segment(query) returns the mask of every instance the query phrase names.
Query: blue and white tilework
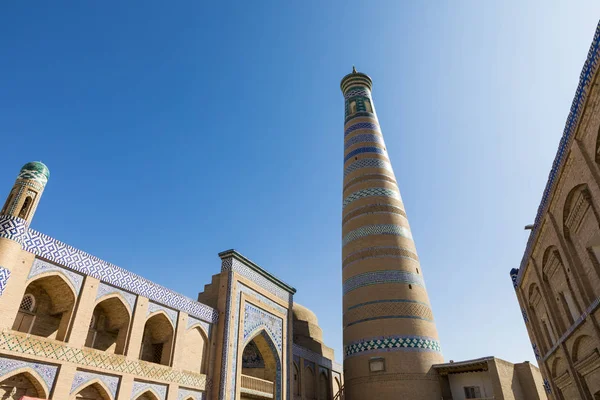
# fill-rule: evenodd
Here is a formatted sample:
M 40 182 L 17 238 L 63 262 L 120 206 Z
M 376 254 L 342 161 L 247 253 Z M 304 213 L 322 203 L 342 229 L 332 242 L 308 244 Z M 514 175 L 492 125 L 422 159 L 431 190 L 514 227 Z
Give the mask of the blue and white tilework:
M 9 278 L 11 273 L 10 270 L 0 266 L 0 295 L 1 297 L 8 283 Z
M 169 319 L 172 323 L 174 328 L 175 329 L 177 325 L 178 313 L 177 311 L 151 301 L 148 306 L 147 315 L 149 315 L 157 312 L 162 311 L 167 315 Z
M 403 201 L 399 192 L 400 191 L 387 188 L 382 188 L 374 187 L 360 190 L 356 192 L 352 193 L 343 200 L 343 209 L 348 205 L 357 200 L 368 197 L 373 197 L 375 196 L 392 198 L 401 201 Z
M 280 298 L 286 301 L 290 299 L 291 294 L 287 291 L 269 280 L 263 276 L 258 274 L 245 264 L 234 258 L 230 257 L 222 261 L 222 271 L 233 271 L 241 275 Z
M 167 385 L 152 383 L 138 381 L 134 381 L 133 386 L 131 399 L 136 399 L 140 395 L 144 393 L 149 390 L 152 390 L 155 395 L 157 395 L 159 400 L 166 400 L 167 389 Z
M 38 256 L 85 275 L 89 275 L 130 292 L 146 297 L 153 301 L 182 311 L 208 322 L 215 323 L 218 319 L 218 312 L 214 309 L 148 280 L 138 275 L 74 248 L 35 230 L 29 229 L 24 240 L 24 249 Z
M 550 383 L 545 377 L 543 380 L 543 386 L 547 394 L 551 394 L 552 392 Z
M 344 146 L 344 150 L 346 150 L 350 147 L 356 144 L 361 143 L 376 143 L 381 145 L 385 145 L 384 144 L 383 136 L 375 134 L 360 134 L 350 138 L 345 141 Z
M 518 281 L 519 269 L 513 268 L 510 273 L 511 278 L 514 289 L 516 290 L 518 286 Z
M 306 362 L 310 362 L 315 363 L 330 369 L 341 373 L 343 370 L 343 366 L 333 360 L 324 357 L 310 350 L 296 344 L 294 344 L 293 347 L 294 360 L 296 357 L 300 357 L 304 359 L 306 365 Z
M 344 163 L 353 157 L 364 153 L 371 153 L 384 155 L 386 154 L 385 150 L 382 149 L 378 147 L 361 147 L 354 150 L 347 154 L 344 158 Z
M 441 347 L 439 341 L 433 338 L 418 336 L 387 336 L 365 339 L 350 343 L 344 347 L 344 354 L 345 358 L 368 353 L 386 351 L 431 351 L 441 353 Z
M 137 297 L 136 295 L 131 293 L 115 287 L 107 284 L 102 281 L 99 285 L 96 297 L 96 301 L 106 296 L 113 294 L 117 294 L 121 296 L 125 300 L 125 304 L 131 312 L 134 310 Z
M 589 93 L 592 80 L 599 66 L 600 54 L 600 22 L 597 26 L 594 37 L 581 73 L 579 82 L 559 145 L 542 197 L 536 216 L 533 229 L 531 230 L 524 254 L 522 259 L 517 282 L 519 285 L 527 267 L 529 258 L 538 234 L 543 215 L 545 215 L 559 173 L 563 164 L 564 164 L 579 121 L 583 112 L 584 106 Z
M 393 169 L 390 163 L 386 161 L 379 159 L 368 158 L 364 159 L 361 159 L 354 162 L 344 169 L 344 177 L 358 169 L 365 168 L 381 168 L 389 171 L 393 173 Z
M 74 377 L 70 393 L 72 394 L 79 391 L 89 384 L 93 380 L 97 379 L 103 383 L 110 392 L 112 399 L 116 399 L 117 391 L 120 379 L 118 376 L 114 376 L 102 374 L 83 371 L 77 371 Z
M 358 86 L 350 89 L 344 93 L 344 97 L 346 100 L 356 96 L 370 97 L 371 95 L 369 90 L 365 87 L 358 87 Z
M 210 338 L 212 325 L 204 321 L 202 321 L 193 317 L 188 317 L 186 329 L 190 329 L 191 327 L 195 325 L 199 325 L 206 335 L 206 336 Z
M 380 132 L 380 129 L 378 125 L 373 123 L 367 122 L 361 122 L 354 124 L 347 128 L 344 133 L 344 137 L 355 131 L 360 130 L 366 129 L 375 131 Z
M 0 238 L 4 238 L 12 240 L 17 242 L 22 245 L 26 239 L 27 229 L 27 222 L 23 219 L 15 217 L 8 215 L 0 215 Z
M 84 276 L 59 266 L 36 258 L 33 263 L 32 267 L 28 276 L 28 281 L 35 277 L 39 275 L 51 272 L 56 272 L 60 274 L 70 282 L 78 296 L 83 282 Z
M 407 271 L 397 270 L 384 270 L 380 271 L 374 271 L 356 275 L 343 282 L 343 292 L 344 294 L 362 287 L 380 284 L 384 284 L 401 283 L 418 285 L 424 288 L 425 286 L 423 278 L 418 274 Z
M 179 388 L 178 395 L 178 400 L 205 400 L 205 392 L 189 389 L 183 388 Z
M 264 368 L 265 366 L 263 357 L 254 341 L 250 341 L 245 347 L 242 354 L 242 368 Z
M 539 350 L 536 343 L 532 343 L 532 346 L 536 360 L 540 360 L 541 358 Z
M 36 372 L 43 380 L 49 393 L 53 386 L 56 376 L 58 370 L 58 366 L 40 363 L 31 362 L 3 357 L 0 357 L 0 381 L 3 380 L 2 377 L 12 372 L 22 368 L 29 368 Z
M 351 231 L 343 237 L 342 242 L 342 247 L 353 241 L 360 238 L 373 235 L 391 235 L 400 236 L 412 240 L 412 235 L 409 229 L 403 226 L 391 224 L 383 224 L 379 225 L 366 225 Z
M 528 323 L 529 322 L 527 313 L 525 309 L 523 308 L 521 309 L 523 318 L 525 323 Z
M 244 345 L 261 329 L 265 329 L 275 343 L 278 353 L 282 355 L 283 325 L 283 320 L 260 308 L 246 302 L 244 311 L 243 340 Z

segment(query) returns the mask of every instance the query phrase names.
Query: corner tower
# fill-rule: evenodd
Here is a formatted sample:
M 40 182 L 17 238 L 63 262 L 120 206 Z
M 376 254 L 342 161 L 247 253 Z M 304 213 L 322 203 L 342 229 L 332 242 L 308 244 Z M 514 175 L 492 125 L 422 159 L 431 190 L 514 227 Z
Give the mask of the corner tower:
M 345 101 L 343 211 L 342 229 L 343 327 L 345 388 L 345 400 L 389 399 L 408 398 L 412 400 L 437 400 L 441 398 L 440 385 L 431 365 L 443 362 L 437 333 L 415 246 L 394 173 L 387 152 L 371 96 L 372 82 L 370 77 L 354 70 L 342 79 L 341 86 Z

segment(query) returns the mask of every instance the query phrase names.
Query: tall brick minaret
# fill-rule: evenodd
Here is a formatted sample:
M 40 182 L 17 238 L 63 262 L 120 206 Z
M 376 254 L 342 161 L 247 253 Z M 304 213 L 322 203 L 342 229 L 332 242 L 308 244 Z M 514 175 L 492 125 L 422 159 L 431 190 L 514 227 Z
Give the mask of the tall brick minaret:
M 372 81 L 368 75 L 354 71 L 342 78 L 341 87 L 345 99 L 343 217 L 342 223 L 343 327 L 345 395 L 346 400 L 390 399 L 437 400 L 441 398 L 440 385 L 430 366 L 443 362 L 438 336 L 413 239 L 400 193 L 388 155 L 371 96 Z

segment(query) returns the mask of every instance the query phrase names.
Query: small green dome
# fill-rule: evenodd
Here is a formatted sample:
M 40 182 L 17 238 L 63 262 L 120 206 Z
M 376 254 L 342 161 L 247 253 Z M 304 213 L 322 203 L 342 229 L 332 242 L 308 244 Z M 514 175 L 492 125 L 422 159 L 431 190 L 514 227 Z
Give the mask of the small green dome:
M 18 179 L 34 180 L 45 186 L 49 178 L 50 174 L 49 170 L 46 165 L 41 162 L 29 162 L 22 167 L 19 174 Z

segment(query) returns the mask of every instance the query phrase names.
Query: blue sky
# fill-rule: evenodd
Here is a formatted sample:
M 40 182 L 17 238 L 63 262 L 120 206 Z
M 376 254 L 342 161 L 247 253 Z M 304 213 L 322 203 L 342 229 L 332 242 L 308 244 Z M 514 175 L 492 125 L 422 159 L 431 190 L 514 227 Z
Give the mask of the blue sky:
M 515 362 L 534 359 L 508 273 L 519 265 L 528 236 L 523 226 L 533 221 L 600 12 L 598 1 L 562 2 L 555 1 L 325 2 L 248 2 L 223 5 L 216 2 L 4 2 L 0 7 L 0 135 L 4 149 L 0 191 L 7 195 L 21 164 L 40 159 L 50 167 L 51 177 L 33 223 L 34 228 L 194 298 L 221 266 L 216 253 L 233 247 L 297 289 L 296 300 L 317 312 L 325 339 L 341 362 L 341 211 L 343 148 L 343 101 L 338 82 L 355 65 L 374 79 L 374 100 L 417 245 L 446 361 L 494 355 Z

